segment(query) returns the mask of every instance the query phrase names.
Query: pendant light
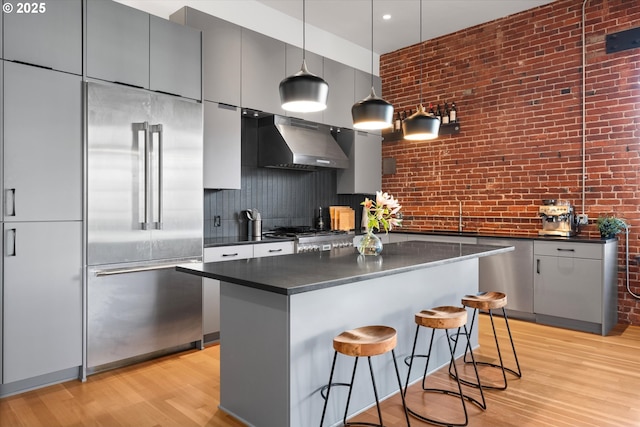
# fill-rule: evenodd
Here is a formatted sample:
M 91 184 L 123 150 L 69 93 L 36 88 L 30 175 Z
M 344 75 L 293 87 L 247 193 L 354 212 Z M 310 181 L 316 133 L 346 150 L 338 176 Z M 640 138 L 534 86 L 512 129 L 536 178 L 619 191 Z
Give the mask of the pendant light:
M 355 129 L 368 130 L 376 130 L 388 128 L 392 127 L 393 117 L 393 105 L 381 98 L 377 97 L 374 89 L 373 76 L 373 31 L 374 25 L 373 0 L 371 0 L 371 93 L 364 99 L 355 103 L 352 107 L 352 111 L 353 125 Z
M 416 112 L 408 118 L 404 120 L 402 126 L 404 137 L 407 140 L 431 140 L 437 138 L 441 121 L 436 117 L 427 115 L 422 104 L 423 102 L 422 96 L 423 82 L 423 54 L 424 44 L 422 40 L 422 0 L 420 0 L 420 88 L 420 92 L 419 105 Z
M 322 111 L 326 108 L 329 87 L 326 81 L 308 71 L 306 63 L 305 5 L 305 0 L 303 0 L 303 56 L 302 65 L 300 71 L 291 76 L 287 77 L 280 82 L 279 90 L 281 101 L 281 105 L 284 110 L 304 113 Z

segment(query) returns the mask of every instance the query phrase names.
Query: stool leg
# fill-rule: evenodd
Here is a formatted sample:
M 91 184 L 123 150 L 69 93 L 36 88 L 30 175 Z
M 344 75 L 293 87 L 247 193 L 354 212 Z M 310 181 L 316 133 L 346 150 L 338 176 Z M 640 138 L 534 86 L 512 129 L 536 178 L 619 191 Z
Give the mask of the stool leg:
M 504 306 L 502 309 L 505 322 L 509 337 L 513 353 L 517 368 L 517 372 L 516 373 L 513 369 L 505 368 L 507 370 L 519 378 L 523 377 L 522 376 L 522 375 L 513 340 L 508 321 L 508 318 Z
M 337 351 L 335 351 L 334 354 L 330 375 L 329 381 L 327 387 L 327 394 L 325 398 L 325 402 L 323 408 L 322 416 L 321 418 L 320 427 L 324 426 L 323 425 L 330 393 L 332 379 L 334 374 L 334 370 L 336 362 L 337 356 Z
M 345 410 L 343 418 L 343 423 L 346 427 L 348 425 L 346 419 L 347 419 L 348 409 L 349 406 L 352 393 L 355 376 L 359 357 L 355 357 L 354 366 L 352 373 L 351 382 L 350 380 L 348 396 Z
M 398 367 L 395 355 L 395 351 L 392 348 L 391 352 L 397 379 L 398 381 L 400 394 L 402 402 L 403 409 L 405 414 L 405 416 L 407 423 L 407 427 L 410 427 L 410 423 L 407 408 L 403 391 L 402 384 Z

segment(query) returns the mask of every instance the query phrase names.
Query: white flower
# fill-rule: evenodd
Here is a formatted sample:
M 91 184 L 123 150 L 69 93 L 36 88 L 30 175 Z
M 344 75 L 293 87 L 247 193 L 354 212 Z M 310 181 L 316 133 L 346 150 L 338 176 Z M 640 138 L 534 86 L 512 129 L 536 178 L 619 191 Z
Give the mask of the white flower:
M 362 203 L 367 213 L 367 228 L 380 230 L 382 227 L 386 233 L 395 226 L 400 228 L 402 220 L 395 217 L 399 212 L 401 208 L 400 202 L 385 192 L 377 191 L 375 202 L 367 197 Z

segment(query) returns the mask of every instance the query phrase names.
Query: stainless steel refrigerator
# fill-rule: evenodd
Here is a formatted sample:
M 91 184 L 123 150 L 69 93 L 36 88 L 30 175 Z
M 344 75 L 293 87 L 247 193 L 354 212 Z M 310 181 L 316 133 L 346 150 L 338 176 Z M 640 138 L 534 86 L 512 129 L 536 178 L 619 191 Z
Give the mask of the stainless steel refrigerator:
M 85 94 L 87 157 L 86 183 L 87 335 L 87 368 L 90 373 L 186 347 L 202 345 L 202 295 L 201 280 L 175 271 L 175 264 L 202 261 L 203 242 L 202 104 L 172 96 L 112 84 L 88 81 Z

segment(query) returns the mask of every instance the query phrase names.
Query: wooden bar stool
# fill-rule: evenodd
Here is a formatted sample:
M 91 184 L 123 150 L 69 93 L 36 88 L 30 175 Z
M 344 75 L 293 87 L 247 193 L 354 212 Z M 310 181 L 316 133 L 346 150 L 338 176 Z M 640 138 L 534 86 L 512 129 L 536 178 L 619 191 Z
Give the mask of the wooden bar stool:
M 455 362 L 455 353 L 457 345 L 457 339 L 452 339 L 449 333 L 449 329 L 457 329 L 456 337 L 464 333 L 467 339 L 467 349 L 471 356 L 472 361 L 475 361 L 469 341 L 469 334 L 466 327 L 467 319 L 467 311 L 462 307 L 442 306 L 419 312 L 415 315 L 416 331 L 411 355 L 404 360 L 409 366 L 404 390 L 405 400 L 414 358 L 419 357 L 426 358 L 425 368 L 422 380 L 422 390 L 428 392 L 441 393 L 459 397 L 464 415 L 464 423 L 458 423 L 430 418 L 415 411 L 410 408 L 406 408 L 410 414 L 423 421 L 441 426 L 465 426 L 469 423 L 465 400 L 469 401 L 482 409 L 486 409 L 486 403 L 482 389 L 480 388 L 481 401 L 463 393 L 462 383 L 458 378 Z M 426 388 L 426 381 L 429 363 L 431 356 L 436 329 L 444 330 L 451 357 L 451 364 L 456 374 L 457 391 L 453 390 L 433 388 Z M 427 355 L 416 355 L 415 353 L 420 327 L 432 328 L 431 338 Z M 475 363 L 473 364 L 478 384 L 480 380 Z M 465 333 L 460 332 L 462 327 Z
M 476 295 L 467 295 L 462 298 L 462 305 L 466 307 L 473 308 L 473 312 L 469 334 L 473 330 L 474 324 L 478 310 L 487 311 L 490 317 L 496 348 L 500 364 L 485 362 L 474 362 L 477 364 L 501 369 L 504 384 L 497 386 L 482 384 L 482 388 L 491 389 L 503 390 L 507 388 L 507 380 L 506 373 L 507 371 L 521 379 L 522 375 L 514 344 L 509 325 L 505 308 L 507 304 L 507 295 L 501 292 L 483 292 Z M 494 322 L 493 309 L 502 309 L 502 313 L 504 318 L 516 366 L 516 370 L 505 367 L 501 352 Z M 463 379 L 461 381 L 468 385 L 478 387 L 479 383 L 473 383 Z M 467 359 L 467 353 L 465 353 L 464 363 L 471 363 Z M 451 366 L 449 374 L 454 375 L 451 371 Z
M 331 387 L 337 385 L 349 387 L 348 397 L 343 419 L 344 426 L 361 425 L 383 427 L 383 423 L 377 390 L 371 361 L 371 357 L 383 354 L 391 351 L 400 393 L 408 427 L 410 426 L 409 419 L 402 389 L 402 385 L 394 351 L 397 343 L 396 329 L 386 326 L 366 326 L 346 331 L 337 336 L 333 340 L 334 355 L 328 384 L 322 388 L 321 394 L 325 401 L 320 426 L 322 427 L 324 420 Z M 367 357 L 368 361 L 380 424 L 376 424 L 361 422 L 347 423 L 346 419 L 359 357 Z M 350 383 L 332 383 L 338 352 L 347 356 L 355 357 L 354 365 Z

